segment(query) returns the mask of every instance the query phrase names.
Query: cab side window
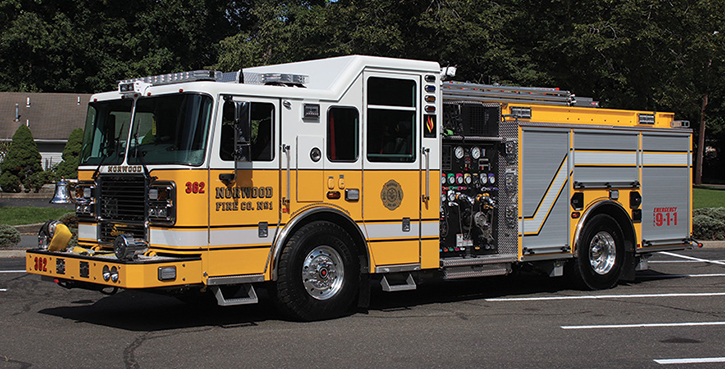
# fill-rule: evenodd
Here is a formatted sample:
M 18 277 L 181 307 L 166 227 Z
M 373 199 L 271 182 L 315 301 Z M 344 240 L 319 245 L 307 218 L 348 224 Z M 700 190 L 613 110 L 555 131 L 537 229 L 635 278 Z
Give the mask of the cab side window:
M 359 138 L 359 114 L 356 108 L 342 107 L 331 107 L 328 112 L 327 133 L 327 156 L 329 161 L 336 162 L 352 162 L 357 161 L 358 156 Z
M 251 102 L 251 157 L 252 161 L 272 161 L 274 158 L 274 105 L 269 103 L 263 103 Z M 222 160 L 229 161 L 233 161 L 234 143 L 234 120 L 227 117 L 233 117 L 233 113 L 229 115 L 226 111 L 223 115 L 221 131 L 220 150 L 219 154 Z
M 416 110 L 417 93 L 416 82 L 412 80 L 375 77 L 370 77 L 367 83 L 367 159 L 372 162 L 412 162 L 416 160 L 414 141 L 416 129 Z

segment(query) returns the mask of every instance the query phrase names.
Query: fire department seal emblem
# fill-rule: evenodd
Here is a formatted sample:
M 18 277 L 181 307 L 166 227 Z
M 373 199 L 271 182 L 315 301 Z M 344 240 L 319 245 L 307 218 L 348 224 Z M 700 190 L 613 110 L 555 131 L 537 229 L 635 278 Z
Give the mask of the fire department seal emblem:
M 389 180 L 383 187 L 381 193 L 381 199 L 385 207 L 392 211 L 399 207 L 402 201 L 403 197 L 403 192 L 401 187 L 399 183 L 394 180 Z

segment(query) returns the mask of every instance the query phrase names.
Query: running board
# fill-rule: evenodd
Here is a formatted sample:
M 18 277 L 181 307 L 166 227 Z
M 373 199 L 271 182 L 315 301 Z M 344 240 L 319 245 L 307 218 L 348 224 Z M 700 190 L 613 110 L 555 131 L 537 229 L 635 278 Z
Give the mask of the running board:
M 447 280 L 469 278 L 492 276 L 505 275 L 509 274 L 511 271 L 511 264 L 507 263 L 502 263 L 500 264 L 485 264 L 462 266 L 450 267 L 443 270 L 444 275 L 443 278 Z
M 396 292 L 403 291 L 416 290 L 417 286 L 411 273 L 409 273 L 404 283 L 400 284 L 395 284 L 391 285 L 385 276 L 382 277 L 381 284 L 383 291 L 388 292 Z
M 476 257 L 470 258 L 453 258 L 441 259 L 441 267 L 446 268 L 450 267 L 471 266 L 479 265 L 492 264 L 512 263 L 517 261 L 517 256 L 513 255 L 497 255 L 495 256 Z
M 258 303 L 258 298 L 255 290 L 252 284 L 247 283 L 240 286 L 246 291 L 246 296 L 235 297 L 238 293 L 228 298 L 224 296 L 223 292 L 220 286 L 209 286 L 214 293 L 217 300 L 219 306 L 229 306 L 249 304 L 254 304 Z

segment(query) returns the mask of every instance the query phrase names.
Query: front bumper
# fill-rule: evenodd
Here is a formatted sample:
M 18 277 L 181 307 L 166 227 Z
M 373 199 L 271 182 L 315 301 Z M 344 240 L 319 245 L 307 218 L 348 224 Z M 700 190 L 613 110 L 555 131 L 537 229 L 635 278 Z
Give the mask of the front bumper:
M 141 256 L 137 259 L 130 261 L 124 261 L 117 259 L 113 253 L 97 253 L 91 256 L 73 252 L 55 252 L 40 250 L 27 250 L 26 255 L 26 269 L 28 273 L 49 277 L 59 282 L 68 281 L 78 285 L 94 286 L 98 288 L 111 287 L 131 289 L 163 288 L 168 287 L 179 287 L 204 283 L 201 257 L 189 257 Z

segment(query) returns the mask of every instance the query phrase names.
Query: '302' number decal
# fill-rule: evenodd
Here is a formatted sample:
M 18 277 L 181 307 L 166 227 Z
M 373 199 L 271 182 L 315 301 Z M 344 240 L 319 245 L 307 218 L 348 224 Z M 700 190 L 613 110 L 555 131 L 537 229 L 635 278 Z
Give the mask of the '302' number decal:
M 191 193 L 198 194 L 196 193 L 201 194 L 205 193 L 205 183 L 203 182 L 187 182 L 186 185 L 186 193 L 190 194 Z

